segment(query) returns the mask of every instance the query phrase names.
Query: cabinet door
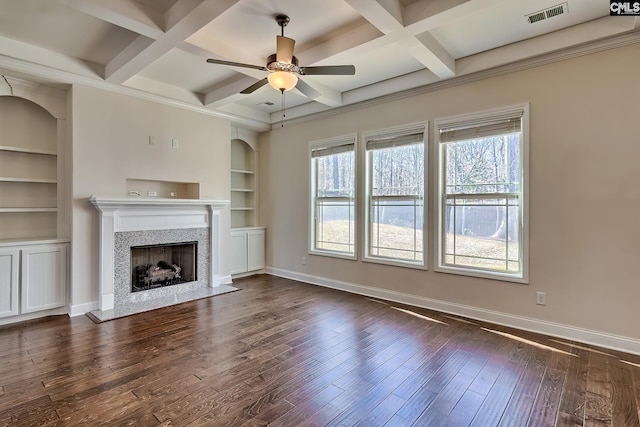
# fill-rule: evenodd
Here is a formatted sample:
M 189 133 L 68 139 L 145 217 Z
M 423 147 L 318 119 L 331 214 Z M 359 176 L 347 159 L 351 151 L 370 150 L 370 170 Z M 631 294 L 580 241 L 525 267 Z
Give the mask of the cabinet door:
M 59 244 L 57 245 L 48 245 L 34 246 L 22 250 L 22 270 L 21 309 L 22 313 L 26 313 L 61 307 L 66 304 L 66 291 L 67 249 L 66 245 Z
M 265 230 L 248 230 L 247 270 L 252 271 L 261 269 L 265 267 Z
M 6 317 L 19 314 L 18 303 L 18 266 L 19 250 L 0 250 L 0 318 Z
M 230 241 L 231 267 L 231 274 L 235 274 L 242 273 L 247 271 L 247 231 L 232 231 Z

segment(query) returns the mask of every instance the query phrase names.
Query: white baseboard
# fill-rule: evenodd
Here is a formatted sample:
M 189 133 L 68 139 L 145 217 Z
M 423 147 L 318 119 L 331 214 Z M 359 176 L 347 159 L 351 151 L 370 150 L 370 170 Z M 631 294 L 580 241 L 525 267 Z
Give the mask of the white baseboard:
M 232 282 L 232 276 L 230 275 L 226 275 L 224 276 L 220 276 L 216 285 L 230 285 Z
M 234 274 L 230 277 L 233 279 L 238 279 L 252 276 L 265 273 L 265 269 L 260 269 L 262 270 L 255 270 L 247 272 Z
M 67 315 L 67 311 L 66 307 L 61 307 L 53 309 L 35 312 L 13 316 L 2 318 L 0 320 L 0 326 L 2 326 L 26 321 L 44 317 L 58 315 Z
M 91 302 L 82 304 L 71 305 L 69 312 L 69 317 L 74 317 L 86 314 L 87 313 L 99 309 L 99 305 L 98 301 Z
M 266 267 L 266 273 L 276 276 L 362 295 L 439 311 L 460 316 L 556 337 L 634 354 L 640 355 L 640 340 L 556 323 L 459 304 L 383 289 L 352 283 L 271 267 Z

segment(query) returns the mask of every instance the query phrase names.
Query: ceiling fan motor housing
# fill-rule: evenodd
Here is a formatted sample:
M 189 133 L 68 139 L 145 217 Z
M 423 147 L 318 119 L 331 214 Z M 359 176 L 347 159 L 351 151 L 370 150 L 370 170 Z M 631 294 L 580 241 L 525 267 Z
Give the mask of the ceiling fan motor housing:
M 267 64 L 266 68 L 270 71 L 285 71 L 298 73 L 300 70 L 299 63 L 298 59 L 294 56 L 292 58 L 291 64 L 282 62 L 278 62 L 276 59 L 276 54 L 271 54 L 267 59 Z

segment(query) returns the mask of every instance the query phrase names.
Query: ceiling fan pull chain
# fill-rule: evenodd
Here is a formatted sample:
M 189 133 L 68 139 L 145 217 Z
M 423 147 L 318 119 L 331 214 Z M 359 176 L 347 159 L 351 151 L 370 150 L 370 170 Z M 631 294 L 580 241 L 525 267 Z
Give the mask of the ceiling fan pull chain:
M 281 127 L 285 126 L 284 125 L 285 111 L 285 90 L 280 88 L 282 96 L 281 115 Z

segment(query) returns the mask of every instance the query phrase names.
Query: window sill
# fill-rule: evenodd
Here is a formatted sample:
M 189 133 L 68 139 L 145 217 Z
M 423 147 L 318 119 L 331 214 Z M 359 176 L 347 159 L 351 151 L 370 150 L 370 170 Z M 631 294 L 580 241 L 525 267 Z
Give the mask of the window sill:
M 361 260 L 364 262 L 384 265 L 422 270 L 428 270 L 427 265 L 411 262 L 405 262 L 397 260 L 381 258 L 369 257 L 365 257 Z
M 309 250 L 308 254 L 311 255 L 321 256 L 348 260 L 357 261 L 357 257 L 355 254 L 353 255 L 327 251 L 313 250 Z
M 440 266 L 434 269 L 435 272 L 467 276 L 501 281 L 512 282 L 522 284 L 528 284 L 529 282 L 528 277 L 521 277 L 505 273 L 493 272 L 456 267 L 444 266 Z

